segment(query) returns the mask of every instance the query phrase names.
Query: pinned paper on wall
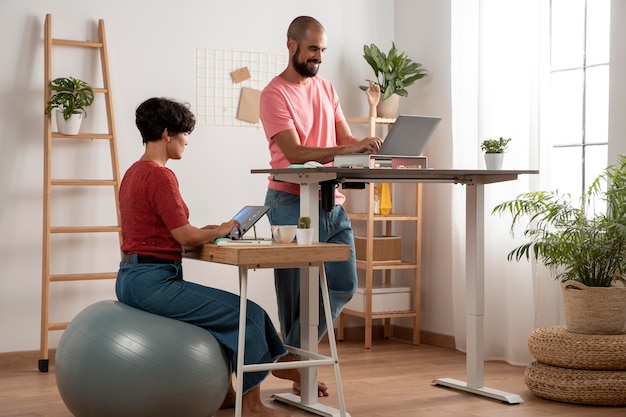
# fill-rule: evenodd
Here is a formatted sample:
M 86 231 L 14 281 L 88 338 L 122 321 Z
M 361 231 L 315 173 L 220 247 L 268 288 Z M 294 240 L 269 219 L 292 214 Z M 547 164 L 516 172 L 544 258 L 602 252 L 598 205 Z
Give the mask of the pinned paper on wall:
M 252 123 L 258 123 L 260 118 L 260 99 L 261 91 L 247 87 L 242 87 L 238 112 L 237 117 L 238 119 Z
M 202 125 L 260 127 L 260 122 L 258 114 L 260 93 L 267 84 L 286 67 L 288 58 L 286 54 L 278 54 L 244 51 L 197 48 L 196 53 L 196 116 L 197 124 Z
M 231 72 L 231 77 L 233 78 L 233 82 L 238 83 L 240 83 L 246 80 L 251 78 L 250 72 L 249 71 L 247 67 L 243 67 Z

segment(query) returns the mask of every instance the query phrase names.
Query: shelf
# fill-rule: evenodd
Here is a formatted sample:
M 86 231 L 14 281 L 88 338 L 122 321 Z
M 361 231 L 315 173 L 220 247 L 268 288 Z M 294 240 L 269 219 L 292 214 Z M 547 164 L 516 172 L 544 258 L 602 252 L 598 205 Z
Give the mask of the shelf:
M 364 348 L 372 348 L 372 320 L 377 319 L 384 319 L 384 337 L 393 337 L 393 327 L 390 319 L 399 318 L 412 318 L 413 324 L 411 344 L 419 345 L 420 321 L 421 244 L 422 212 L 421 208 L 422 184 L 400 184 L 400 186 L 416 186 L 414 205 L 408 202 L 407 213 L 391 213 L 387 215 L 374 214 L 374 183 L 367 183 L 362 192 L 366 192 L 363 207 L 352 208 L 348 215 L 351 221 L 365 223 L 365 246 L 362 236 L 355 236 L 355 248 L 359 243 L 362 255 L 356 262 L 356 267 L 364 277 L 364 282 L 359 290 L 365 290 L 361 295 L 357 293 L 343 310 L 338 322 L 338 337 L 341 341 L 343 337 L 344 316 L 350 316 L 364 319 L 365 337 Z M 409 261 L 405 259 L 395 260 L 401 258 L 402 248 L 380 247 L 381 242 L 375 238 L 384 236 L 393 237 L 393 222 L 408 222 L 413 222 L 402 226 L 402 230 L 413 229 L 415 238 Z M 408 287 L 401 297 L 404 303 L 396 304 L 380 298 L 380 294 L 374 294 L 374 286 L 382 284 L 392 286 L 395 276 L 401 272 L 400 279 L 407 275 L 412 275 L 412 288 Z M 364 117 L 347 119 L 348 124 L 368 124 L 369 136 L 375 136 L 377 124 L 390 128 L 395 122 L 395 118 Z M 406 308 L 410 306 L 412 310 L 394 311 L 379 311 L 391 308 Z M 382 256 L 391 249 L 395 251 L 392 256 Z M 380 232 L 381 227 L 384 231 L 383 235 L 375 235 L 375 231 Z M 362 191 L 350 190 L 350 194 Z M 387 258 L 391 260 L 374 260 Z
M 372 270 L 406 270 L 415 269 L 418 267 L 417 263 L 404 261 L 372 261 Z M 367 269 L 367 261 L 361 260 L 357 260 L 356 263 L 357 269 Z
M 378 215 L 376 213 L 373 217 L 373 221 L 415 221 L 420 219 L 417 215 L 409 214 L 400 214 L 392 213 L 388 215 Z M 352 220 L 364 221 L 368 220 L 368 213 L 348 213 L 348 217 Z

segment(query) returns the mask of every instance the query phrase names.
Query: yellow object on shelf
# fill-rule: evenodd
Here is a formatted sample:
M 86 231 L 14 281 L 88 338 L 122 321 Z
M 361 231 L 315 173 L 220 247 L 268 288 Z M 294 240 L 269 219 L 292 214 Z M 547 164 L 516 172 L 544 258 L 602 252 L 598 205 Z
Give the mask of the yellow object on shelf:
M 380 186 L 380 214 L 385 215 L 390 214 L 392 210 L 392 206 L 391 187 L 389 183 L 380 183 L 379 188 Z

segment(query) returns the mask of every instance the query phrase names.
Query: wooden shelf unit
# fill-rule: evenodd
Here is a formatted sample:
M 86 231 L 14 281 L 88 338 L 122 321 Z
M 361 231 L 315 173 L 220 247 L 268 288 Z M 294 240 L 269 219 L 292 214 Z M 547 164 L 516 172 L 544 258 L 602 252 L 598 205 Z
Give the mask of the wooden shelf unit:
M 357 259 L 357 269 L 364 271 L 365 277 L 364 288 L 365 305 L 364 312 L 348 308 L 344 309 L 338 321 L 338 338 L 342 341 L 344 334 L 344 315 L 357 317 L 365 319 L 365 329 L 364 344 L 365 348 L 372 348 L 372 333 L 373 320 L 384 319 L 384 337 L 393 337 L 393 329 L 391 325 L 391 318 L 413 318 L 412 344 L 416 345 L 420 344 L 420 299 L 421 265 L 422 200 L 422 184 L 395 184 L 396 187 L 415 187 L 415 198 L 413 212 L 405 213 L 393 212 L 387 215 L 374 214 L 374 183 L 367 183 L 365 189 L 364 212 L 349 211 L 348 215 L 352 222 L 365 222 L 366 243 L 365 259 L 361 260 Z M 377 229 L 383 229 L 381 236 L 392 236 L 392 227 L 395 222 L 407 222 L 413 224 L 415 235 L 414 247 L 411 253 L 413 259 L 403 259 L 396 261 L 374 261 L 374 240 Z M 375 285 L 375 280 L 386 286 L 393 286 L 392 277 L 392 271 L 407 270 L 413 273 L 410 309 L 401 311 L 373 311 L 373 292 Z M 392 126 L 396 119 L 373 118 L 351 118 L 346 121 L 351 124 L 368 124 L 370 137 L 375 135 L 377 125 Z M 351 199 L 357 199 L 356 193 L 352 192 Z M 381 271 L 377 274 L 383 277 L 375 277 L 375 271 Z

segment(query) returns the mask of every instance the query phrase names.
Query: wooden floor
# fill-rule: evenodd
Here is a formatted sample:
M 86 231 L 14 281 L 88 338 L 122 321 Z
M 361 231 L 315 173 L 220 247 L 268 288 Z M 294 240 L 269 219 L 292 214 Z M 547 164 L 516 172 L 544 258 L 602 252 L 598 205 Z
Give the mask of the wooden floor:
M 626 407 L 607 407 L 574 405 L 545 400 L 534 396 L 525 386 L 523 378 L 524 368 L 512 366 L 502 362 L 486 362 L 485 367 L 485 386 L 521 395 L 523 404 L 512 405 L 446 388 L 431 386 L 432 379 L 447 377 L 465 380 L 465 354 L 451 350 L 425 345 L 415 346 L 388 340 L 375 340 L 374 347 L 369 350 L 364 349 L 361 342 L 339 342 L 340 363 L 347 409 L 352 417 L 408 417 L 417 416 L 440 417 L 535 417 L 540 416 L 626 417 Z M 34 363 L 32 370 L 0 372 L 0 417 L 72 417 L 57 392 L 53 369 L 48 373 L 39 373 Z M 290 384 L 270 376 L 263 384 L 262 391 L 268 405 L 295 416 L 312 416 L 312 414 L 272 401 L 270 397 L 273 393 L 284 392 L 290 388 Z M 330 406 L 337 407 L 335 392 L 336 388 L 330 367 L 320 368 L 320 378 L 329 384 L 331 396 L 320 401 Z M 234 416 L 234 409 L 218 411 L 217 417 Z M 327 347 L 321 346 L 320 351 L 325 352 Z

